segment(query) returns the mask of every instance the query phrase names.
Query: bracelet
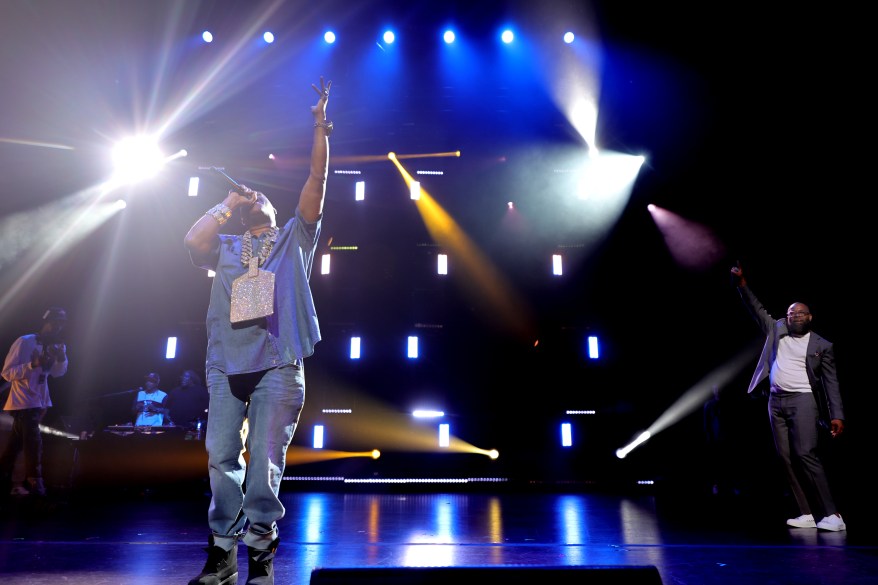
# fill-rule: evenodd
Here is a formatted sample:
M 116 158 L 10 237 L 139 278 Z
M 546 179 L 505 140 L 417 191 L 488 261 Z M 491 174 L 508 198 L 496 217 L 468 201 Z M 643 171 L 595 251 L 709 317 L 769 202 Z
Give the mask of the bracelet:
M 222 203 L 220 203 L 204 213 L 211 216 L 221 225 L 225 224 L 232 216 L 232 211 L 229 207 Z
M 334 129 L 333 122 L 329 121 L 325 121 L 323 122 L 315 122 L 314 126 L 315 128 L 319 127 L 323 128 L 327 137 L 329 137 Z

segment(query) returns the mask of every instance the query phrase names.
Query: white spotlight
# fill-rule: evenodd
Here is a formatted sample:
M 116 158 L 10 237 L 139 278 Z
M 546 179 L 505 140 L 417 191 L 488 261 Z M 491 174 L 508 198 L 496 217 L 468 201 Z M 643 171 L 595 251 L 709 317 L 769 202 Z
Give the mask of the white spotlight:
M 122 183 L 128 183 L 152 177 L 159 171 L 165 162 L 165 158 L 154 139 L 147 137 L 132 137 L 119 142 L 113 151 L 113 159 L 115 166 L 115 179 Z
M 273 43 L 275 39 L 274 34 L 268 31 L 266 31 L 263 35 L 263 40 L 268 44 L 269 44 Z
M 335 33 L 331 31 L 327 31 L 324 35 L 324 41 L 329 44 L 333 44 L 335 42 L 336 38 L 336 37 Z
M 176 357 L 177 337 L 168 337 L 167 341 L 166 350 L 166 359 L 172 359 Z
M 554 254 L 552 257 L 553 275 L 559 276 L 563 274 L 562 256 L 559 254 Z
M 599 341 L 597 336 L 588 336 L 587 340 L 588 352 L 588 357 L 591 359 L 598 359 L 600 355 L 599 346 Z
M 572 431 L 570 423 L 561 423 L 561 443 L 563 447 L 572 447 Z
M 438 443 L 439 447 L 449 447 L 450 429 L 449 424 L 443 423 L 439 425 L 438 432 L 439 430 Z
M 395 40 L 395 34 L 391 31 L 386 31 L 383 35 L 383 40 L 388 44 L 392 44 Z
M 417 409 L 411 412 L 414 418 L 439 418 L 444 417 L 444 411 L 421 409 Z
M 204 42 L 209 43 L 213 42 L 213 36 L 211 32 L 209 31 L 204 31 L 202 34 L 202 38 Z
M 451 30 L 446 30 L 443 35 L 443 39 L 446 44 L 452 44 L 455 40 L 455 33 Z

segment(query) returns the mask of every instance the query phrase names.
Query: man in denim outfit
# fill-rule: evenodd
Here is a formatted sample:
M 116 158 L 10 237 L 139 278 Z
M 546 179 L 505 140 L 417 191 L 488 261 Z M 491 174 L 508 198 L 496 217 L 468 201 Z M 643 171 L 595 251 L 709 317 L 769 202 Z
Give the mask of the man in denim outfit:
M 194 265 L 215 271 L 207 317 L 208 344 L 206 366 L 209 401 L 206 442 L 212 498 L 208 513 L 210 533 L 205 566 L 189 585 L 229 585 L 237 583 L 237 542 L 242 539 L 248 550 L 248 584 L 274 584 L 273 559 L 279 543 L 277 523 L 286 512 L 278 497 L 288 446 L 292 440 L 305 399 L 304 358 L 312 355 L 320 333 L 309 281 L 321 225 L 328 168 L 330 123 L 326 119 L 326 109 L 331 83 L 320 79 L 320 88 L 312 84 L 320 99 L 311 108 L 314 124 L 309 176 L 305 183 L 293 218 L 280 228 L 276 223 L 276 211 L 266 196 L 243 186 L 230 190 L 225 200 L 196 221 L 184 239 Z M 255 275 L 274 278 L 268 288 L 257 286 L 255 294 L 236 296 L 235 287 Z M 242 235 L 224 235 L 219 230 L 234 214 L 239 214 L 247 231 Z M 246 308 L 266 305 L 268 314 L 248 318 Z M 244 463 L 243 450 L 249 451 L 249 464 Z M 235 318 L 243 305 L 245 319 Z

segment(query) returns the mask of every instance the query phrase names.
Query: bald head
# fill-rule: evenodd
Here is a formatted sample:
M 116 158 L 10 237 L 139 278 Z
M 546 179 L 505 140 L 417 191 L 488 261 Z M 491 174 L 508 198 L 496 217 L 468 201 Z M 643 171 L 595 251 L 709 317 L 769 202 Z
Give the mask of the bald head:
M 791 335 L 798 336 L 804 335 L 810 331 L 810 326 L 812 317 L 809 307 L 803 303 L 795 302 L 789 306 L 786 317 L 787 327 Z

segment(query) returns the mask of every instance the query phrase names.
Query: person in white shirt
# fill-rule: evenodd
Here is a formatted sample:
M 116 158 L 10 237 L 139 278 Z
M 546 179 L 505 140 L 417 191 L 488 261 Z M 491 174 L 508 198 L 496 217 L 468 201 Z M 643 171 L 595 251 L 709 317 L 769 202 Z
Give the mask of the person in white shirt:
M 166 405 L 167 393 L 159 389 L 160 377 L 156 372 L 149 372 L 145 378 L 144 386 L 139 388 L 132 407 L 132 412 L 135 416 L 134 426 L 162 426 L 169 424 L 168 411 Z
M 828 531 L 846 531 L 846 525 L 836 506 L 819 449 L 820 434 L 825 432 L 833 439 L 844 433 L 844 414 L 832 343 L 811 330 L 812 315 L 808 306 L 800 302 L 794 302 L 788 308 L 784 319 L 774 319 L 748 287 L 740 262 L 730 272 L 744 304 L 766 337 L 765 345 L 748 389 L 750 394 L 767 379 L 768 413 L 777 453 L 782 462 L 787 480 L 800 512 L 799 516 L 787 520 L 786 524 L 793 528 L 815 528 Z M 823 518 L 816 522 L 814 513 Z
M 15 494 L 29 493 L 38 496 L 46 496 L 46 490 L 42 473 L 42 439 L 40 424 L 47 411 L 52 405 L 48 382 L 49 377 L 59 377 L 64 375 L 68 368 L 67 347 L 61 335 L 67 322 L 67 313 L 62 307 L 51 307 L 44 312 L 39 333 L 22 335 L 14 341 L 8 352 L 3 365 L 2 377 L 10 383 L 10 390 L 3 409 L 11 414 L 13 420 L 12 433 L 0 460 L 0 494 L 8 493 L 10 487 Z M 22 451 L 24 455 L 26 486 L 12 486 L 12 475 L 17 457 Z

